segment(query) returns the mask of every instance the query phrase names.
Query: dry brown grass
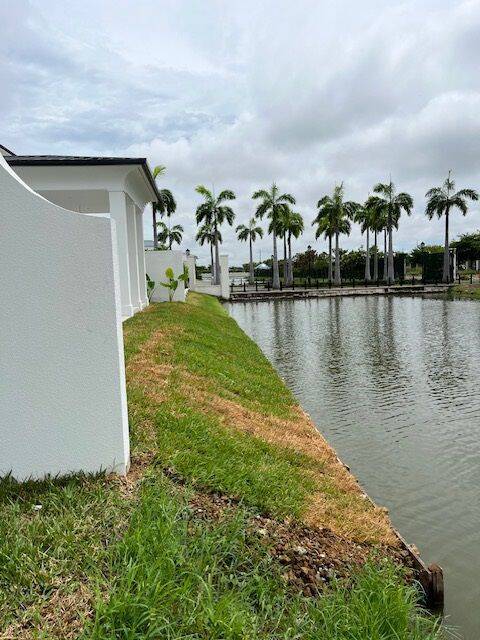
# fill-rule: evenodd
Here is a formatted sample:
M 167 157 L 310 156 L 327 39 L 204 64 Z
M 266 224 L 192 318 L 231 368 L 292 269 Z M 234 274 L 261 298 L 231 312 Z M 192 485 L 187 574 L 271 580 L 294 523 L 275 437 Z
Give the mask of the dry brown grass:
M 201 407 L 219 419 L 225 427 L 248 433 L 271 444 L 276 444 L 307 456 L 310 460 L 321 464 L 312 466 L 310 472 L 313 476 L 318 490 L 311 496 L 304 517 L 305 523 L 311 526 L 326 527 L 338 535 L 345 536 L 360 542 L 375 542 L 396 546 L 398 541 L 385 510 L 373 505 L 363 491 L 354 477 L 339 459 L 335 452 L 321 435 L 310 418 L 299 405 L 294 406 L 292 419 L 282 419 L 273 415 L 247 408 L 236 401 L 219 395 L 212 390 L 210 381 L 182 370 L 181 377 L 185 383 L 180 387 L 185 397 L 194 407 Z
M 142 431 L 141 437 L 148 445 L 146 455 L 155 449 L 155 426 L 154 422 L 155 406 L 165 401 L 173 387 L 193 409 L 201 408 L 217 419 L 227 428 L 250 434 L 271 444 L 279 445 L 305 455 L 314 463 L 309 471 L 318 489 L 310 498 L 304 514 L 304 522 L 311 526 L 328 528 L 338 535 L 347 537 L 359 542 L 370 542 L 396 546 L 398 541 L 385 510 L 374 506 L 365 494 L 354 477 L 338 458 L 335 452 L 321 435 L 310 418 L 298 404 L 291 408 L 291 418 L 285 419 L 265 412 L 261 405 L 248 408 L 223 389 L 221 395 L 209 379 L 188 371 L 185 365 L 173 364 L 174 341 L 183 330 L 181 325 L 177 324 L 168 331 L 156 330 L 127 363 L 127 382 L 130 388 L 137 388 L 150 400 L 149 409 L 142 414 L 140 423 Z M 130 474 L 143 473 L 145 467 L 134 453 Z M 201 304 L 201 296 L 191 296 L 185 308 Z

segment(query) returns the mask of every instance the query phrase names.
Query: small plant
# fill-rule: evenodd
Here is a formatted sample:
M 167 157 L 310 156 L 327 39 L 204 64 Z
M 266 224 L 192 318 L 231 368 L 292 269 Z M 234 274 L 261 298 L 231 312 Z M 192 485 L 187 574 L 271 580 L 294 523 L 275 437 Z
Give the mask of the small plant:
M 156 283 L 150 278 L 148 274 L 146 274 L 147 292 L 147 297 L 150 304 L 155 289 Z
M 165 274 L 169 282 L 161 282 L 161 285 L 165 287 L 169 290 L 169 301 L 172 302 L 174 295 L 180 281 L 187 282 L 189 277 L 188 268 L 185 264 L 183 273 L 176 278 L 175 277 L 173 269 L 170 267 L 166 269 Z

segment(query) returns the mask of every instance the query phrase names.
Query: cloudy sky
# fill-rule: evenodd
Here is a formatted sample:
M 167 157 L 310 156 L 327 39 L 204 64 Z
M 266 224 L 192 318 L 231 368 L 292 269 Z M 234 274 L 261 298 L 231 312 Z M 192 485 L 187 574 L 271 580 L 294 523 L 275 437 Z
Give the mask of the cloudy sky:
M 251 193 L 275 180 L 282 190 L 294 193 L 308 231 L 295 247 L 300 250 L 315 240 L 310 226 L 317 200 L 343 179 L 349 199 L 364 200 L 374 183 L 390 178 L 415 197 L 415 213 L 403 221 L 394 243 L 405 250 L 420 242 L 442 242 L 442 222 L 428 222 L 423 215 L 425 190 L 441 182 L 451 167 L 459 185 L 480 188 L 480 0 L 422 0 L 399 2 L 392 0 L 87 0 L 0 0 L 0 142 L 19 154 L 27 153 L 146 156 L 152 166 L 163 163 L 169 169 L 161 184 L 172 189 L 179 205 L 176 220 L 185 227 L 184 248 L 194 248 L 196 183 L 235 190 L 236 223 L 246 222 L 254 210 Z M 224 230 L 225 250 L 237 263 L 247 259 L 247 248 L 236 242 L 233 230 Z M 476 206 L 465 219 L 455 216 L 452 234 L 480 228 L 480 211 Z M 347 248 L 359 247 L 363 241 L 357 229 L 342 244 Z M 268 237 L 258 244 L 264 258 L 272 253 Z M 197 248 L 198 255 L 207 258 L 207 251 Z

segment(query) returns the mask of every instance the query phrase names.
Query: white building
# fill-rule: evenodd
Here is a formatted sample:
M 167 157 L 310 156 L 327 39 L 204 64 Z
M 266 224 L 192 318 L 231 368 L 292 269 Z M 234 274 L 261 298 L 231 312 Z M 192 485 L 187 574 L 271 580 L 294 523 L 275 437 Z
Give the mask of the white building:
M 148 305 L 146 285 L 143 223 L 142 218 L 145 204 L 158 201 L 158 192 L 151 172 L 145 158 L 137 158 L 18 155 L 0 145 L 0 152 L 10 166 L 26 184 L 50 201 L 66 209 L 82 213 L 108 213 L 116 224 L 122 316 L 127 318 Z M 75 244 L 75 238 L 70 239 Z

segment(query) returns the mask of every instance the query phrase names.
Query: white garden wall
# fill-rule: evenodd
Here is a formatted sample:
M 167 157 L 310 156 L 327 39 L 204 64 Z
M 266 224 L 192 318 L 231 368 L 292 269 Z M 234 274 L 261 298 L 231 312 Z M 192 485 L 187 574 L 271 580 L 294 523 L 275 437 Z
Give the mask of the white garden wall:
M 81 471 L 92 472 L 103 470 L 126 473 L 129 462 L 128 428 L 116 248 L 113 223 L 109 218 L 73 213 L 49 202 L 28 188 L 0 156 L 0 222 L 2 247 L 0 254 L 0 476 L 10 473 L 19 480 Z
M 162 286 L 160 282 L 167 282 L 167 278 L 165 274 L 166 269 L 170 267 L 173 269 L 176 278 L 183 273 L 185 256 L 183 252 L 178 250 L 167 250 L 163 251 L 145 251 L 145 260 L 146 272 L 151 279 L 155 282 L 155 287 L 152 298 L 152 302 L 163 302 L 169 300 L 169 292 L 168 288 Z M 173 300 L 185 302 L 185 285 L 183 281 L 180 281 L 174 295 Z

